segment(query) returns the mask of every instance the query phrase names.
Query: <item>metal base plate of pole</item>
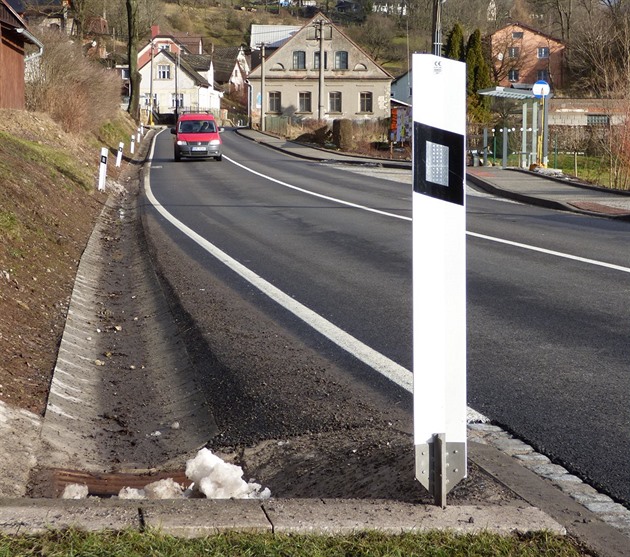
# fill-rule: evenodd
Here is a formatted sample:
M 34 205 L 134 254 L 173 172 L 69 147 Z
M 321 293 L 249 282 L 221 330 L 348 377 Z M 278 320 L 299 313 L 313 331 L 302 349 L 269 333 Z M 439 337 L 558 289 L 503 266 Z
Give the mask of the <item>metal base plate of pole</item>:
M 416 478 L 429 492 L 432 496 L 436 505 L 446 508 L 446 496 L 456 484 L 466 477 L 466 443 L 447 443 L 444 434 L 435 434 L 430 443 L 415 446 L 416 456 Z

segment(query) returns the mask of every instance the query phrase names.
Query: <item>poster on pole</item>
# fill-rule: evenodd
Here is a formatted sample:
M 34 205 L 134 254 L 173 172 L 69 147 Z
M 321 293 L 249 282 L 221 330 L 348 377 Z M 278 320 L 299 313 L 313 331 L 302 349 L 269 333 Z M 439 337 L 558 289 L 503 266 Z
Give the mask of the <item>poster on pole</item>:
M 466 76 L 465 64 L 430 54 L 413 54 L 413 289 L 414 441 L 416 452 L 416 477 L 433 495 L 438 504 L 445 505 L 445 496 L 466 474 L 466 281 L 465 180 Z

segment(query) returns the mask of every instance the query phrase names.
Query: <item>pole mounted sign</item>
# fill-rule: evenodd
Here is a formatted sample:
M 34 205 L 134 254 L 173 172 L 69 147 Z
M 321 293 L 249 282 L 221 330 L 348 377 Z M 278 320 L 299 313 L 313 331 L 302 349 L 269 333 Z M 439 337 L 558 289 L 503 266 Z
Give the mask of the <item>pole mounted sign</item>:
M 464 63 L 428 54 L 413 54 L 413 116 L 414 138 L 413 175 L 413 257 L 414 385 L 414 440 L 416 455 L 416 477 L 433 496 L 437 505 L 445 506 L 447 493 L 466 475 L 466 322 L 465 189 L 466 68 Z

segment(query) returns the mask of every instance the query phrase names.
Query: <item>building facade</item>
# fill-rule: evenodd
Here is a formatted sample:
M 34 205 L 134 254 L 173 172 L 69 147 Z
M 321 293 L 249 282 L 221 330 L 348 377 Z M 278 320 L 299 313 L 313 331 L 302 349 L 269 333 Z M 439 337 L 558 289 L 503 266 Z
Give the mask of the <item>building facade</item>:
M 331 120 L 336 119 L 367 120 L 383 118 L 389 118 L 392 75 L 382 68 L 328 19 L 319 13 L 277 48 L 267 52 L 261 61 L 248 76 L 251 87 L 251 114 L 253 123 L 260 122 L 262 117 L 287 116 L 303 119 Z
M 549 83 L 553 90 L 562 89 L 564 82 L 564 44 L 550 36 L 520 23 L 514 23 L 501 28 L 491 35 L 489 39 L 492 64 L 493 78 L 499 86 L 530 84 L 543 80 Z

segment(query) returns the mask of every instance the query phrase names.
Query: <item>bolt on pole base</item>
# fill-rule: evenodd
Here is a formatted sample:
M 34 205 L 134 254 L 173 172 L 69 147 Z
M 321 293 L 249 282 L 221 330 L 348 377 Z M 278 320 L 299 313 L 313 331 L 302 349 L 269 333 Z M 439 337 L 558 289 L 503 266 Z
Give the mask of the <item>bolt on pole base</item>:
M 466 442 L 452 443 L 446 442 L 444 434 L 435 434 L 429 443 L 417 445 L 415 446 L 416 460 L 416 478 L 429 492 L 432 496 L 436 505 L 445 508 L 446 504 L 446 496 L 460 481 L 466 477 Z

